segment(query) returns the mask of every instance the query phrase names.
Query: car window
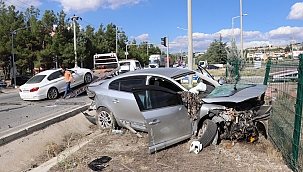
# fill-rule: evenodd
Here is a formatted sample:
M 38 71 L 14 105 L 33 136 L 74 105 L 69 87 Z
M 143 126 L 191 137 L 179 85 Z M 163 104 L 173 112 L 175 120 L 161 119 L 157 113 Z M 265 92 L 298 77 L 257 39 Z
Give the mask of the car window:
M 139 62 L 136 62 L 136 67 L 137 69 L 141 69 L 141 66 Z
M 34 76 L 30 79 L 27 81 L 27 85 L 28 84 L 40 83 L 46 76 L 47 75 L 45 75 L 36 75 Z
M 143 86 L 146 85 L 146 76 L 130 76 L 132 77 L 127 77 L 118 79 L 113 81 L 109 84 L 109 89 L 115 90 L 128 92 L 132 92 L 131 89 L 132 88 L 139 86 Z
M 47 78 L 49 81 L 59 78 L 64 75 L 62 71 L 56 71 L 54 72 L 47 77 L 49 78 Z
M 120 62 L 120 66 L 130 66 L 130 62 Z
M 167 92 L 163 90 L 137 90 L 135 96 L 138 103 L 138 105 L 141 111 L 145 110 L 149 110 L 154 109 L 166 107 L 178 105 L 182 105 L 182 100 L 179 94 L 177 93 Z
M 180 91 L 184 91 L 183 90 L 172 82 L 164 78 L 158 77 L 151 77 L 149 80 L 149 85 L 161 86 L 162 87 L 167 88 L 176 92 Z

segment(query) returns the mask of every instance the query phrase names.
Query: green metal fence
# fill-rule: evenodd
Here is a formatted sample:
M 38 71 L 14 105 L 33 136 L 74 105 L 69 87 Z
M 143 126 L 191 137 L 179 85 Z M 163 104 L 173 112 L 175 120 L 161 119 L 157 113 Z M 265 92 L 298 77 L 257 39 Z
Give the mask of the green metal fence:
M 272 113 L 269 122 L 269 137 L 272 142 L 279 150 L 282 154 L 287 165 L 294 171 L 303 171 L 303 142 L 301 136 L 302 131 L 301 122 L 302 117 L 303 75 L 303 54 L 298 60 L 286 61 L 272 61 L 270 60 L 265 64 L 260 67 L 256 68 L 256 65 L 248 64 L 246 65 L 245 70 L 241 71 L 241 77 L 238 83 L 255 83 L 269 85 L 266 94 L 262 96 L 266 102 L 272 105 Z

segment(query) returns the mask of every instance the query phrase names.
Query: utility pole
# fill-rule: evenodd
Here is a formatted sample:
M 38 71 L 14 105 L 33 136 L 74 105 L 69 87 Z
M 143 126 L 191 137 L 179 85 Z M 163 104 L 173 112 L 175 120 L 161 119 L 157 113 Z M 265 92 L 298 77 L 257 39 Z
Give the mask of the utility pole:
M 74 16 L 73 16 L 67 19 L 69 20 L 73 20 L 73 24 L 74 34 L 74 47 L 75 61 L 75 68 L 79 67 L 78 66 L 77 63 L 77 59 L 76 44 L 76 20 L 80 19 L 81 21 L 82 19 L 82 18 L 78 16 L 77 17 L 74 13 Z
M 240 26 L 241 34 L 240 32 L 241 46 L 241 58 L 243 58 L 243 23 L 242 25 L 243 20 L 241 19 L 243 19 L 242 8 L 242 0 L 240 0 Z
M 116 56 L 118 56 L 118 28 L 123 26 L 116 26 Z
M 169 68 L 169 59 L 170 61 L 169 56 L 169 42 L 168 35 L 166 36 L 167 42 L 166 40 L 167 44 L 167 68 Z
M 192 0 L 187 0 L 188 4 L 188 69 L 192 70 L 193 68 L 193 51 L 192 28 Z M 192 81 L 193 79 L 192 75 L 189 75 L 188 80 L 188 87 L 191 88 L 192 88 L 193 84 L 192 86 Z
M 27 22 L 27 26 L 23 28 L 19 28 L 15 30 L 11 33 L 12 35 L 11 34 L 12 38 L 12 60 L 11 58 L 12 62 L 12 73 L 14 81 L 14 88 L 17 88 L 16 85 L 17 87 L 16 82 L 16 76 L 17 70 L 15 65 L 14 50 L 14 35 L 17 34 L 18 29 L 19 30 L 26 30 L 24 29 L 30 30 L 31 28 L 29 21 Z

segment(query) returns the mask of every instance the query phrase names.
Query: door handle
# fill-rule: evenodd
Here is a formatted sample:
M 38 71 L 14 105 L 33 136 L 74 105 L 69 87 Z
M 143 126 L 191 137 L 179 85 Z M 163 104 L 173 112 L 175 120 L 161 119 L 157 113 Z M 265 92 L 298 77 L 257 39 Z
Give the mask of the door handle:
M 151 122 L 149 122 L 149 125 L 156 125 L 161 122 L 160 120 L 156 119 L 155 119 Z
M 119 103 L 119 100 L 117 99 L 112 100 L 113 103 Z

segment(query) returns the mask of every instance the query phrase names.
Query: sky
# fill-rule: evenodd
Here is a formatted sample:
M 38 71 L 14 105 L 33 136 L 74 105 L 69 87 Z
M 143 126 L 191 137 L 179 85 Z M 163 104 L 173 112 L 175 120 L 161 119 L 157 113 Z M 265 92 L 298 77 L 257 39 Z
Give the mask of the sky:
M 242 8 L 243 48 L 255 47 L 272 45 L 273 46 L 285 46 L 294 43 L 301 43 L 303 39 L 303 1 L 292 0 L 191 0 L 192 4 L 192 28 L 193 48 L 194 52 L 204 52 L 215 39 L 219 40 L 221 35 L 224 42 L 229 44 L 234 32 L 234 34 L 238 47 L 241 48 L 240 31 L 240 2 L 242 1 Z M 161 38 L 167 36 L 169 44 L 169 52 L 174 53 L 182 51 L 187 53 L 188 45 L 188 11 L 188 0 L 2 0 L 8 5 L 14 5 L 18 10 L 23 11 L 32 5 L 40 10 L 42 15 L 46 9 L 58 12 L 62 10 L 70 17 L 74 15 L 81 17 L 83 19 L 77 21 L 84 29 L 86 25 L 91 25 L 97 31 L 101 23 L 105 26 L 111 23 L 117 25 L 119 29 L 124 31 L 131 43 L 134 39 L 139 43 L 143 41 L 159 46 L 164 52 L 167 48 L 161 45 Z

